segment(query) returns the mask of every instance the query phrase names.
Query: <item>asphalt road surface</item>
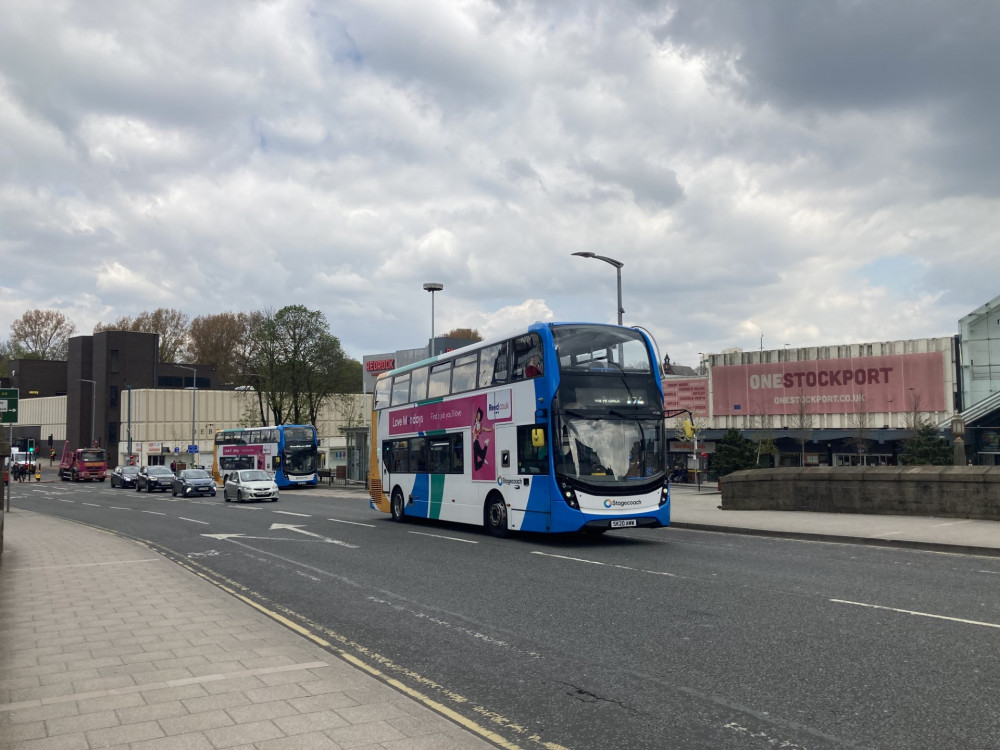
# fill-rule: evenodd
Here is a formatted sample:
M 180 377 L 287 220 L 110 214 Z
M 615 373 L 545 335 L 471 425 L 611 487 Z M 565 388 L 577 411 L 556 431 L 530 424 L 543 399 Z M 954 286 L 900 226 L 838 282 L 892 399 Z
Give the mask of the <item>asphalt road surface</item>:
M 148 542 L 160 551 L 321 636 L 334 645 L 523 748 L 587 750 L 614 748 L 1000 748 L 1000 559 L 668 529 L 613 532 L 601 537 L 520 535 L 500 541 L 475 528 L 428 522 L 397 523 L 369 508 L 364 492 L 318 489 L 284 491 L 278 503 L 236 505 L 216 498 L 184 499 L 117 489 L 104 484 L 15 484 L 13 506 L 79 521 Z

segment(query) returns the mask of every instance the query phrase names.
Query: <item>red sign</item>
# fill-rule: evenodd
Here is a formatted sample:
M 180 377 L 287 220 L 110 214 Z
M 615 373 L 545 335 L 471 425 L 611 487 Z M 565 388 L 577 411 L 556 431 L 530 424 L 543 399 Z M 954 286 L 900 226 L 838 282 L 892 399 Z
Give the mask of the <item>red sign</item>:
M 676 379 L 670 378 L 662 381 L 664 396 L 664 405 L 667 412 L 686 409 L 696 416 L 705 417 L 709 416 L 708 409 L 708 378 L 702 377 L 700 378 Z
M 713 415 L 772 415 L 871 412 L 905 413 L 915 411 L 946 411 L 943 352 L 928 353 L 712 367 L 712 395 Z
M 369 360 L 365 362 L 365 368 L 367 372 L 382 372 L 392 370 L 395 365 L 394 359 L 382 359 L 380 360 Z

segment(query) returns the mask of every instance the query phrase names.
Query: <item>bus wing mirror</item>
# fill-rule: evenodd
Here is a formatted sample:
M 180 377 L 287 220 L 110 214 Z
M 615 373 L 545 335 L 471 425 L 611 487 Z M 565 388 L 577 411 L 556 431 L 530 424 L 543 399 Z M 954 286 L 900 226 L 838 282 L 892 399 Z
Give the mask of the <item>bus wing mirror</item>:
M 545 433 L 543 429 L 539 428 L 533 428 L 531 434 L 532 446 L 536 448 L 542 448 L 546 446 L 545 437 Z

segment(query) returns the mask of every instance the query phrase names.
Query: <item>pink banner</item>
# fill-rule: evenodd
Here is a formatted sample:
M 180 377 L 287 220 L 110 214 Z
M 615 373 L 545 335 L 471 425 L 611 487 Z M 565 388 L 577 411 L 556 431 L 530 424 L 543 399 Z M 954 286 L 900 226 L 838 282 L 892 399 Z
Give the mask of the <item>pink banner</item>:
M 419 406 L 401 408 L 389 411 L 389 435 L 422 434 L 467 428 L 471 430 L 471 439 L 473 455 L 472 479 L 493 480 L 497 477 L 493 423 L 508 422 L 512 420 L 511 389 L 498 391 Z
M 943 352 L 930 353 L 712 367 L 712 402 L 714 415 L 770 415 L 872 412 L 905 413 L 915 411 L 946 411 L 946 402 Z
M 708 417 L 708 378 L 664 379 L 663 382 L 665 412 L 669 413 L 676 410 L 688 410 L 698 417 Z

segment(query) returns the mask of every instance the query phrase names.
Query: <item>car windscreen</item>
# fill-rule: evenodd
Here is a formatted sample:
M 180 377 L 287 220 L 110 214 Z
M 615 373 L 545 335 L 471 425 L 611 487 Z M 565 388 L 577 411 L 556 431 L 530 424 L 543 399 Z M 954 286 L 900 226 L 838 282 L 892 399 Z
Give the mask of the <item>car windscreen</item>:
M 209 478 L 207 472 L 204 470 L 197 469 L 199 470 L 185 470 L 181 472 L 181 477 L 189 479 L 204 479 Z
M 173 475 L 169 468 L 161 466 L 154 466 L 148 468 L 147 473 L 151 475 Z
M 242 481 L 270 481 L 271 477 L 266 471 L 245 471 L 241 473 Z
M 137 467 L 122 467 L 119 472 L 123 475 L 127 475 L 132 476 L 137 475 L 139 471 Z

